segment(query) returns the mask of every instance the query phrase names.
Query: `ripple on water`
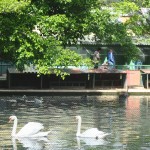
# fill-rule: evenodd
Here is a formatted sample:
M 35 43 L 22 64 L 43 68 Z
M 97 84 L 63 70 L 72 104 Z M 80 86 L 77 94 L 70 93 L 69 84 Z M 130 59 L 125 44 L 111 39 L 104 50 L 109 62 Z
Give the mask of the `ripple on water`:
M 87 96 L 85 100 L 83 97 L 75 96 L 68 97 L 66 96 L 59 97 L 59 96 L 43 97 L 42 105 L 37 107 L 33 102 L 33 98 L 39 98 L 36 96 L 27 96 L 28 102 L 22 102 L 17 103 L 15 100 L 19 98 L 14 96 L 12 97 L 0 97 L 0 116 L 0 149 L 12 149 L 13 146 L 17 146 L 19 150 L 20 149 L 34 148 L 29 146 L 29 141 L 31 146 L 39 145 L 36 149 L 46 150 L 53 149 L 57 150 L 61 149 L 70 150 L 78 149 L 79 147 L 84 150 L 89 149 L 105 149 L 110 150 L 115 149 L 138 149 L 140 146 L 143 150 L 150 147 L 150 132 L 149 128 L 150 124 L 150 98 L 146 97 L 137 99 L 139 97 L 129 97 L 124 101 L 119 102 L 117 98 L 113 99 L 114 97 L 94 97 Z M 16 143 L 14 144 L 10 136 L 12 127 L 12 123 L 10 124 L 8 123 L 8 119 L 11 114 L 15 114 L 18 118 L 18 130 L 29 121 L 37 121 L 43 123 L 44 127 L 44 130 L 52 130 L 48 137 L 48 141 L 29 140 L 27 141 L 20 140 L 16 140 Z M 82 115 L 82 123 L 81 132 L 91 127 L 96 127 L 101 130 L 112 134 L 106 138 L 106 143 L 102 145 L 96 141 L 90 143 L 87 139 L 83 140 L 81 138 L 79 144 L 75 136 L 77 128 L 77 123 L 74 117 L 76 115 Z M 22 99 L 22 96 L 18 97 Z M 29 105 L 29 100 L 31 102 Z M 13 99 L 14 101 L 10 101 Z

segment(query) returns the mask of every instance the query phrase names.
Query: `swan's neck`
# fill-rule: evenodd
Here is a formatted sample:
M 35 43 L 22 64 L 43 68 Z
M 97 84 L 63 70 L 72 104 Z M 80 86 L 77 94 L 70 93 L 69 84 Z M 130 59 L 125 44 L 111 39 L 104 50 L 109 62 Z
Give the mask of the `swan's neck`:
M 78 138 L 77 136 L 77 143 L 78 149 L 81 149 L 80 140 L 79 136 Z
M 17 150 L 16 139 L 14 138 L 12 138 L 13 150 Z
M 79 119 L 78 122 L 77 131 L 76 136 L 80 136 L 81 135 L 80 130 L 81 132 L 81 119 Z
M 11 135 L 12 137 L 16 136 L 17 123 L 17 118 L 15 118 L 12 131 Z

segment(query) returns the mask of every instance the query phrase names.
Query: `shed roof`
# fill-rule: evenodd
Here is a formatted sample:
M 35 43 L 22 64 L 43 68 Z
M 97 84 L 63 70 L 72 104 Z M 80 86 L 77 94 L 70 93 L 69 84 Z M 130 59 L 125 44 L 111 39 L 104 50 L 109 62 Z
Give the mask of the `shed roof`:
M 115 73 L 126 74 L 126 71 L 122 70 L 114 69 L 100 69 L 102 68 L 98 69 L 85 69 L 87 70 L 76 68 L 72 69 L 68 68 L 69 69 L 62 69 L 62 71 L 64 71 L 70 74 L 81 74 L 96 73 Z M 21 71 L 23 72 L 16 70 L 18 69 L 13 68 L 9 68 L 8 71 L 9 74 L 16 74 L 29 73 L 36 73 L 34 74 L 38 73 L 35 71 L 34 72 L 31 70 L 32 71 L 29 70 L 25 71 L 27 70 Z M 52 74 L 54 74 L 53 71 Z
M 142 69 L 141 72 L 148 74 L 150 74 L 150 69 Z

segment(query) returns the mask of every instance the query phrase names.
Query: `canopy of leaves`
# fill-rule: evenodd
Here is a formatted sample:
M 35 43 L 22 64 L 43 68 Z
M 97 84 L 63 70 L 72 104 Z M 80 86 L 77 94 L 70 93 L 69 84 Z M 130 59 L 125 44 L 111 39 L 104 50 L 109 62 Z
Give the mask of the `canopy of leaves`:
M 14 12 L 12 11 L 19 12 L 20 11 L 21 13 L 22 8 L 23 8 L 30 4 L 30 0 L 18 0 L 20 1 L 14 0 L 0 0 L 0 12 L 6 12 L 4 13 L 9 12 Z
M 88 59 L 84 59 L 79 55 L 73 51 L 65 48 L 65 47 L 73 44 L 77 44 L 78 40 L 91 33 L 94 33 L 95 37 L 99 42 L 112 43 L 120 43 L 124 48 L 124 53 L 127 61 L 128 60 L 135 58 L 138 53 L 138 50 L 132 41 L 131 35 L 129 33 L 130 30 L 136 35 L 144 35 L 149 33 L 149 16 L 142 17 L 140 6 L 149 7 L 149 1 L 143 1 L 137 0 L 133 2 L 129 0 L 123 2 L 117 1 L 111 2 L 107 0 L 85 0 L 87 1 L 79 0 L 52 0 L 54 1 L 46 0 L 0 0 L 0 41 L 1 57 L 9 60 L 15 63 L 19 70 L 24 69 L 24 65 L 32 63 L 36 68 L 39 74 L 50 74 L 50 68 L 55 68 L 55 72 L 59 75 L 67 75 L 58 69 L 58 66 L 65 68 L 69 66 L 82 66 L 80 65 L 92 66 L 92 62 Z M 132 14 L 127 22 L 123 23 L 118 21 L 120 14 Z M 138 22 L 141 26 L 135 26 Z

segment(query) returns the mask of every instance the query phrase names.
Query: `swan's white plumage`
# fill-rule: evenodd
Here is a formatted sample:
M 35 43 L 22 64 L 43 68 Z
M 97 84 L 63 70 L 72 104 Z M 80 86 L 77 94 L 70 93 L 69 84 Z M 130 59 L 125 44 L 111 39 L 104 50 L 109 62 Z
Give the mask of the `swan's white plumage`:
M 81 134 L 81 137 L 98 137 L 98 135 L 102 135 L 101 136 L 105 134 L 103 131 L 100 131 L 96 128 L 91 128 L 87 130 Z
M 77 137 L 77 143 L 80 150 L 80 143 L 84 142 L 86 145 L 94 146 L 99 145 L 104 145 L 108 144 L 108 142 L 102 138 L 98 139 L 94 138 L 89 138 Z
M 79 137 L 95 138 L 103 138 L 108 135 L 110 134 L 108 133 L 106 133 L 102 131 L 100 131 L 96 128 L 91 128 L 82 133 L 80 132 L 81 130 L 81 125 L 82 119 L 81 121 L 81 116 L 76 116 L 77 121 L 78 119 L 78 124 L 76 136 Z
M 14 137 L 41 137 L 46 136 L 48 135 L 50 131 L 44 132 L 40 132 L 40 130 L 44 128 L 43 124 L 36 122 L 31 122 L 27 123 L 16 135 L 17 123 L 17 117 L 15 116 L 11 116 L 9 117 L 10 121 L 14 121 L 13 129 L 12 132 L 11 136 Z
M 42 124 L 40 123 L 34 122 L 30 122 L 26 124 L 17 134 L 17 136 L 23 136 L 21 135 L 25 136 L 28 136 L 36 134 L 42 129 L 44 128 Z

